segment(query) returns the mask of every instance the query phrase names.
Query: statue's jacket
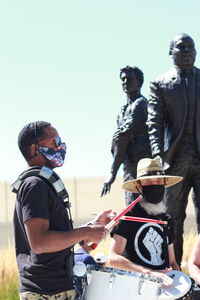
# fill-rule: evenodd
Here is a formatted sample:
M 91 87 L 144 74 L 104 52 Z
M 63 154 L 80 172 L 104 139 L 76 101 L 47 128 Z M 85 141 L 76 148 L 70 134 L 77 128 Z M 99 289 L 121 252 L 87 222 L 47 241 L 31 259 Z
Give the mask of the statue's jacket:
M 141 95 L 138 95 L 132 102 L 122 106 L 121 111 L 117 118 L 118 129 L 121 129 L 123 132 L 119 137 L 117 141 L 113 141 L 112 145 L 112 149 L 117 149 L 116 151 L 119 153 L 125 152 L 125 156 L 123 160 L 124 178 L 125 180 L 135 178 L 136 169 L 138 161 L 142 158 L 151 156 L 150 147 L 147 128 L 146 122 L 147 118 L 147 99 Z
M 178 149 L 184 136 L 184 131 L 185 129 L 189 103 L 187 91 L 185 83 L 181 78 L 177 69 L 174 66 L 169 72 L 165 73 L 150 83 L 150 97 L 148 101 L 148 118 L 147 122 L 149 135 L 152 154 L 154 156 L 157 154 L 162 156 L 169 167 L 175 154 Z M 194 131 L 198 153 L 200 153 L 200 132 L 199 128 L 200 126 L 200 70 L 194 66 L 192 70 L 193 70 L 195 78 L 195 104 L 194 127 Z

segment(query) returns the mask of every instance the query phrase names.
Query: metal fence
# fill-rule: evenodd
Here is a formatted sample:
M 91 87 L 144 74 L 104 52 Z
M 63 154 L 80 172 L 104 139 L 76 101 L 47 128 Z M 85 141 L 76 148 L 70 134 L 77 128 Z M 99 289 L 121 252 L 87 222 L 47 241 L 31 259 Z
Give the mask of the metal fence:
M 70 196 L 70 201 L 72 205 L 71 211 L 75 226 L 83 224 L 93 218 L 90 213 L 94 211 L 98 212 L 107 209 L 112 209 L 118 211 L 125 206 L 124 196 L 124 192 L 121 188 L 122 182 L 122 178 L 118 177 L 114 183 L 113 183 L 111 191 L 109 194 L 101 198 L 100 194 L 103 184 L 104 177 L 100 178 L 75 178 L 64 180 L 65 185 L 68 192 Z M 10 182 L 0 182 L 0 199 L 1 203 L 0 216 L 0 246 L 5 246 L 9 239 L 12 243 L 13 237 L 13 230 L 12 226 L 13 214 L 15 202 L 16 194 L 12 193 L 10 187 Z
M 89 218 L 92 211 L 99 211 L 110 208 L 117 210 L 121 209 L 125 205 L 124 198 L 124 193 L 121 188 L 122 182 L 122 178 L 118 177 L 112 186 L 111 193 L 101 198 L 100 195 L 101 189 L 103 185 L 103 180 L 106 178 L 98 178 L 75 178 L 64 180 L 64 182 L 70 196 L 70 201 L 72 204 L 72 215 L 75 220 L 85 218 Z M 0 216 L 0 223 L 7 223 L 12 222 L 14 205 L 15 201 L 16 194 L 12 193 L 10 187 L 10 182 L 0 182 L 0 199 L 1 203 Z
M 100 195 L 103 184 L 105 178 L 101 177 L 96 178 L 74 178 L 63 180 L 70 196 L 70 201 L 72 205 L 71 211 L 75 226 L 85 223 L 93 218 L 91 214 L 93 211 L 98 212 L 107 209 L 112 209 L 118 212 L 125 207 L 124 192 L 121 188 L 122 182 L 122 178 L 118 177 L 112 185 L 111 192 L 107 195 L 101 198 Z M 1 203 L 0 216 L 0 246 L 7 244 L 8 239 L 12 240 L 13 236 L 12 223 L 15 200 L 16 195 L 13 193 L 11 191 L 9 182 L 0 182 L 0 199 Z M 196 230 L 196 226 L 195 222 L 193 205 L 191 199 L 189 199 L 189 204 L 187 208 L 187 218 L 185 224 L 186 233 L 191 229 Z

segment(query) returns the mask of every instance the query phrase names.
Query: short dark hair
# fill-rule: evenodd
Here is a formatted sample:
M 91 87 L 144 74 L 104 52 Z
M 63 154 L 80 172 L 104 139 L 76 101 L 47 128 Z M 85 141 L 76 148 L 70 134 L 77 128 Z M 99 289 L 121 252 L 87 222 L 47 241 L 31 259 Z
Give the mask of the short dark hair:
M 24 126 L 20 132 L 18 136 L 18 146 L 22 154 L 26 160 L 28 162 L 30 159 L 30 146 L 33 144 L 37 144 L 38 140 L 41 138 L 45 137 L 44 130 L 44 128 L 51 126 L 52 125 L 48 122 L 42 121 L 35 121 L 37 122 L 32 122 Z
M 121 79 L 121 74 L 124 72 L 134 72 L 135 75 L 139 83 L 140 88 L 143 84 L 144 80 L 144 75 L 142 71 L 137 67 L 136 66 L 130 67 L 132 66 L 127 66 L 125 67 L 121 69 L 120 68 L 120 73 L 119 75 Z

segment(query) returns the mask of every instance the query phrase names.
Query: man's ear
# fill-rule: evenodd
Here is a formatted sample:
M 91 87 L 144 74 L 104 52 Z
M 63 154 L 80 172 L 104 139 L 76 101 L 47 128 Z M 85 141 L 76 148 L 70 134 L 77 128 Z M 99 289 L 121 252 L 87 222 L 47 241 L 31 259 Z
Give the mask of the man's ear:
M 36 144 L 32 144 L 30 147 L 30 157 L 33 157 L 37 155 L 38 153 L 38 149 L 37 151 L 38 146 Z

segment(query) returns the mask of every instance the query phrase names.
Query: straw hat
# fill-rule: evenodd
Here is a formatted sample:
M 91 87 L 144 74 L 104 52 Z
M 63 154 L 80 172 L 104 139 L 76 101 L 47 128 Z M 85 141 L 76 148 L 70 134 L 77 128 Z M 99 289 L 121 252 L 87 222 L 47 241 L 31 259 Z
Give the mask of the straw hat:
M 183 177 L 179 176 L 175 176 L 165 175 L 161 160 L 159 156 L 158 156 L 153 159 L 147 158 L 142 159 L 138 162 L 137 169 L 137 177 L 136 179 L 127 181 L 123 183 L 122 188 L 129 192 L 138 193 L 136 186 L 137 181 L 147 179 L 161 178 L 165 178 L 165 186 L 168 187 L 173 185 L 177 183 L 183 179 Z

